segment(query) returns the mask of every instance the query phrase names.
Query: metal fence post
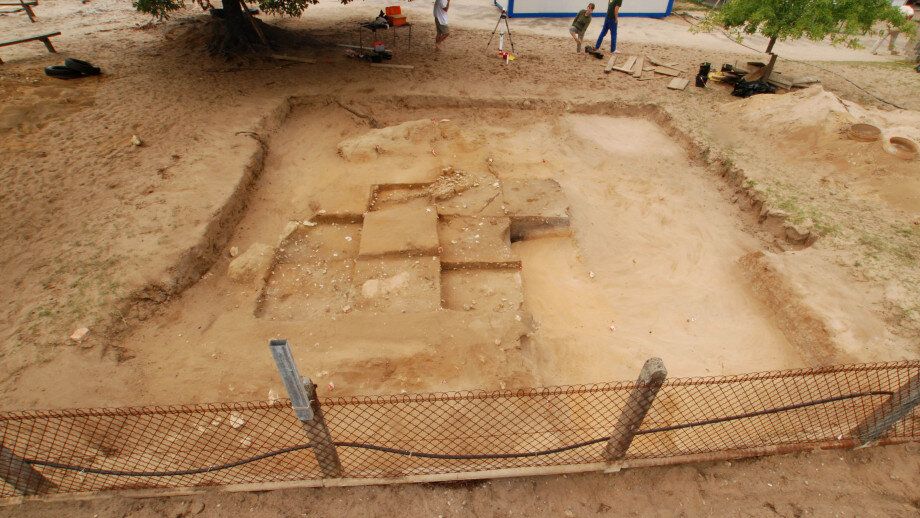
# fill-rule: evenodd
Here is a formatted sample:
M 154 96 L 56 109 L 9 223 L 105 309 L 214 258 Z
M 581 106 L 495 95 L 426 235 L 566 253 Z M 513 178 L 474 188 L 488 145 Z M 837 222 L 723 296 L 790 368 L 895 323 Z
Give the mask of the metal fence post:
M 18 491 L 24 495 L 32 495 L 42 493 L 48 488 L 54 486 L 42 474 L 37 471 L 26 461 L 17 456 L 10 450 L 0 444 L 0 477 Z
M 269 345 L 273 357 L 291 401 L 292 407 L 310 441 L 314 455 L 321 469 L 324 478 L 342 478 L 342 467 L 316 395 L 315 386 L 310 379 L 301 377 L 295 363 L 287 340 L 271 340 Z
M 901 386 L 884 402 L 875 409 L 871 415 L 867 417 L 851 431 L 851 435 L 859 442 L 859 447 L 865 447 L 876 441 L 883 435 L 889 431 L 892 426 L 905 417 L 916 407 L 920 404 L 920 373 L 918 373 Z
M 667 375 L 667 371 L 661 358 L 651 358 L 645 362 L 638 378 L 636 386 L 629 395 L 627 402 L 621 413 L 611 436 L 607 443 L 605 455 L 608 462 L 612 462 L 622 459 L 628 451 L 635 435 L 642 423 Z

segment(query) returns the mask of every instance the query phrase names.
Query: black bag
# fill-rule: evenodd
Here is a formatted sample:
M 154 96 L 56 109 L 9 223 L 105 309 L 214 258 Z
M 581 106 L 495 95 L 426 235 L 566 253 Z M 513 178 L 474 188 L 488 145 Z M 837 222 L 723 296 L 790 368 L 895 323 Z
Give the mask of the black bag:
M 739 97 L 746 98 L 756 94 L 775 93 L 776 88 L 764 81 L 756 81 L 750 82 L 742 80 L 736 84 L 731 95 Z

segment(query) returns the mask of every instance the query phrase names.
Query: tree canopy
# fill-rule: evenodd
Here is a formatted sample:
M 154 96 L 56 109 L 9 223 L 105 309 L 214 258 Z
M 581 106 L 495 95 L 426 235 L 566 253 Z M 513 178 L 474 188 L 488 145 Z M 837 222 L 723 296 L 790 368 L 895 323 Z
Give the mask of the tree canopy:
M 316 4 L 319 0 L 255 0 L 251 2 L 264 12 L 281 15 L 292 16 L 300 16 L 309 4 Z M 132 0 L 132 4 L 138 11 L 150 14 L 160 19 L 168 17 L 170 12 L 183 8 L 185 4 L 185 0 Z M 224 8 L 233 11 L 233 7 L 240 5 L 239 0 L 223 0 Z M 198 0 L 206 5 L 207 1 Z
M 905 31 L 914 31 L 913 25 L 888 0 L 729 0 L 720 9 L 710 12 L 701 27 L 706 28 L 720 27 L 734 31 L 737 35 L 759 33 L 771 39 L 767 52 L 771 52 L 774 42 L 789 39 L 806 38 L 819 41 L 829 37 L 834 44 L 845 43 L 851 46 L 858 46 L 858 36 L 867 34 L 877 22 L 884 21 Z

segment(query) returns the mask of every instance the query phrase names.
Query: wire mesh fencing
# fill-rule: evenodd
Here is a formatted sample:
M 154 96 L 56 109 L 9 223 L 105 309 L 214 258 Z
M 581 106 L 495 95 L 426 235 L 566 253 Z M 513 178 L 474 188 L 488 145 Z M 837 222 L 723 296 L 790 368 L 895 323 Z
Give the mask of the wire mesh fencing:
M 768 446 L 805 445 L 845 440 L 894 416 L 898 419 L 883 435 L 888 440 L 920 440 L 920 411 L 913 407 L 920 393 L 920 360 L 728 376 L 666 380 L 634 430 L 624 430 L 621 417 L 635 411 L 633 396 L 643 383 L 631 382 L 535 389 L 320 399 L 321 421 L 301 422 L 287 401 L 186 406 L 12 412 L 0 414 L 0 497 L 28 494 L 79 493 L 126 489 L 232 485 L 319 479 L 329 475 L 330 458 L 317 458 L 316 427 L 323 426 L 332 445 L 323 455 L 334 455 L 342 477 L 352 479 L 384 479 L 517 468 L 590 464 L 611 462 L 607 446 L 611 438 L 631 434 L 622 462 L 744 450 Z

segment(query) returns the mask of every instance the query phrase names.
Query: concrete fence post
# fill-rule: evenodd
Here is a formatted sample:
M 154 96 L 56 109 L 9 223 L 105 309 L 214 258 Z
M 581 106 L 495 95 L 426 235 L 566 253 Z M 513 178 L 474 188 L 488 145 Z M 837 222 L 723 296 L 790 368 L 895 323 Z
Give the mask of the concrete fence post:
M 315 386 L 310 379 L 301 377 L 295 363 L 287 340 L 271 340 L 270 347 L 273 357 L 291 401 L 292 408 L 310 441 L 314 455 L 321 469 L 324 478 L 342 478 L 342 467 L 316 395 Z
M 661 358 L 652 358 L 646 361 L 639 375 L 636 385 L 630 394 L 627 401 L 618 419 L 611 436 L 607 443 L 605 454 L 607 462 L 614 462 L 622 459 L 626 454 L 632 442 L 667 375 L 667 371 Z
M 892 395 L 852 430 L 850 435 L 858 441 L 858 447 L 868 446 L 875 442 L 891 429 L 896 423 L 905 417 L 920 404 L 920 372 L 912 377 L 895 391 Z
M 24 495 L 33 495 L 43 493 L 49 488 L 54 486 L 41 473 L 36 470 L 26 461 L 16 455 L 10 450 L 4 446 L 0 445 L 0 477 L 17 491 Z

